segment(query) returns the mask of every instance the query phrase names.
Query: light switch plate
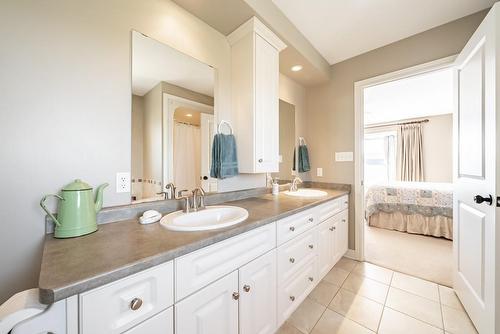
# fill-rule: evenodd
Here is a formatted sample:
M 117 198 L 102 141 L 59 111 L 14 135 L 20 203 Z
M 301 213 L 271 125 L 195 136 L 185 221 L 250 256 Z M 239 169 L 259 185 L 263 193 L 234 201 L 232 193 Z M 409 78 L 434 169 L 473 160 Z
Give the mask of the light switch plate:
M 129 193 L 130 191 L 130 185 L 131 181 L 130 174 L 129 172 L 120 172 L 116 174 L 116 192 L 119 193 Z
M 335 161 L 340 162 L 348 162 L 353 161 L 353 152 L 335 152 Z
M 323 169 L 321 168 L 317 168 L 317 175 L 318 177 L 322 177 L 323 175 Z

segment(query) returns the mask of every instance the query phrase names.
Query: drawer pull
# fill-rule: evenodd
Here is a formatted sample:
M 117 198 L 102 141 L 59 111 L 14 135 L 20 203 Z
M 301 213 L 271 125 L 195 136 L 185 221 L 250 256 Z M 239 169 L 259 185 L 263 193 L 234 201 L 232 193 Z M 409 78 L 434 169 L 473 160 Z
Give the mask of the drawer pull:
M 258 160 L 259 163 L 262 163 L 263 161 L 262 157 L 261 159 Z
M 346 219 L 342 219 L 342 222 L 346 222 Z
M 293 232 L 294 230 L 295 232 L 295 227 L 292 226 L 288 229 Z
M 250 286 L 249 285 L 245 285 L 244 284 L 243 289 L 245 292 L 249 292 L 250 290 Z
M 311 244 L 312 245 L 308 245 L 309 248 L 312 249 L 315 247 Z
M 344 204 L 348 204 L 348 201 L 345 201 Z
M 313 222 L 314 220 L 312 217 L 308 219 L 309 222 Z
M 290 258 L 289 260 L 292 264 L 293 262 L 294 264 L 295 260 L 294 258 Z
M 314 278 L 312 277 L 307 278 L 312 282 L 314 281 Z
M 237 292 L 233 292 L 232 297 L 234 300 L 238 300 L 239 298 L 239 293 Z
M 138 298 L 134 298 L 131 302 L 130 304 L 130 308 L 135 311 L 136 310 L 137 310 L 141 307 L 143 303 L 142 299 Z
M 289 297 L 292 302 L 295 301 L 295 297 L 293 296 L 291 296 Z
M 329 229 L 330 231 L 334 231 L 335 229 L 335 227 L 330 227 Z

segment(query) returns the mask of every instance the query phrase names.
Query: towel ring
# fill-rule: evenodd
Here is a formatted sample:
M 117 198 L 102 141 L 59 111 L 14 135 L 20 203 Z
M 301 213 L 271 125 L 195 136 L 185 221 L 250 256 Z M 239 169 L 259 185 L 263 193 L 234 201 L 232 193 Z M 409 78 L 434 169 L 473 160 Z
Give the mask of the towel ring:
M 231 136 L 233 134 L 233 130 L 231 125 L 228 121 L 222 120 L 219 124 L 218 126 L 217 133 L 222 134 L 221 127 L 223 124 L 227 125 L 228 129 L 229 128 Z

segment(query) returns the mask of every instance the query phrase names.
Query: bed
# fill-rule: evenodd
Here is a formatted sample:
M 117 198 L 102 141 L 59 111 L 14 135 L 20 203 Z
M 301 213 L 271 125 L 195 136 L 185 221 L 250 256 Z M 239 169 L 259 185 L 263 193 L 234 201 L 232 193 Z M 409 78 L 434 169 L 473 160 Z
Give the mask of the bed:
M 446 238 L 451 240 L 453 236 L 453 191 L 451 183 L 407 182 L 400 182 L 387 185 L 374 185 L 369 187 L 365 195 L 365 217 L 368 225 L 376 227 L 405 232 Z

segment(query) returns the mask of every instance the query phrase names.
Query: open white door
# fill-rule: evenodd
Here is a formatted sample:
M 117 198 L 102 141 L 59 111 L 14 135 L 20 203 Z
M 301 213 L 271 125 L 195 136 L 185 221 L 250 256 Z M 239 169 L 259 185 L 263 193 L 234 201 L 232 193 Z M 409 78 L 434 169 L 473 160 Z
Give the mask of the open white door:
M 500 333 L 500 320 L 495 306 L 500 306 L 497 288 L 499 279 L 495 263 L 499 254 L 500 228 L 496 222 L 496 212 L 497 152 L 498 132 L 497 116 L 500 111 L 500 86 L 499 50 L 500 26 L 500 8 L 498 2 L 491 10 L 467 44 L 456 60 L 457 107 L 454 119 L 454 148 L 455 152 L 454 177 L 455 188 L 454 199 L 454 288 L 473 322 L 480 333 Z
M 211 114 L 201 113 L 201 179 L 201 186 L 205 192 L 217 192 L 217 179 L 211 178 L 210 175 L 211 155 L 214 132 L 214 115 Z

